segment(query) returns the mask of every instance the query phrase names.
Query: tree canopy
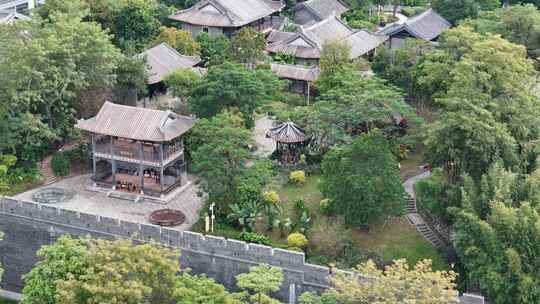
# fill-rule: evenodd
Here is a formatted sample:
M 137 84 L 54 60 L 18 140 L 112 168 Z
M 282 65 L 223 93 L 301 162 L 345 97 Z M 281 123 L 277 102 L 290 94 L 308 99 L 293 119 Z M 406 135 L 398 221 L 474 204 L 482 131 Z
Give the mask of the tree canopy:
M 159 35 L 154 39 L 152 44 L 156 45 L 160 43 L 166 43 L 173 48 L 177 50 L 180 54 L 185 55 L 191 56 L 195 55 L 199 55 L 201 46 L 193 39 L 189 31 L 181 30 L 175 28 L 169 27 L 160 27 L 159 31 Z
M 192 151 L 193 169 L 203 178 L 205 187 L 212 199 L 228 203 L 233 202 L 240 177 L 245 169 L 245 163 L 250 155 L 248 145 L 252 142 L 251 134 L 244 126 L 244 122 L 242 118 L 233 112 L 225 112 L 208 119 L 201 119 L 194 128 L 191 133 L 189 145 Z
M 473 17 L 477 17 L 481 11 L 486 10 L 492 10 L 501 6 L 500 0 L 432 0 L 432 7 L 439 13 L 444 17 L 454 24 L 456 24 L 460 21 L 467 18 Z
M 536 94 L 536 72 L 532 63 L 526 56 L 525 48 L 509 42 L 498 36 L 474 33 L 469 27 L 458 27 L 447 32 L 442 36 L 440 49 L 426 56 L 425 61 L 420 64 L 420 70 L 423 76 L 419 77 L 420 84 L 438 88 L 435 103 L 441 107 L 441 117 L 429 125 L 425 142 L 428 148 L 428 158 L 433 163 L 454 171 L 451 176 L 456 177 L 466 172 L 476 177 L 481 176 L 498 156 L 502 157 L 507 165 L 516 164 L 518 148 L 538 138 L 538 122 L 539 100 Z M 445 81 L 441 81 L 444 74 L 449 75 Z M 430 73 L 437 69 L 439 73 Z
M 359 280 L 354 276 L 339 274 L 329 279 L 335 287 L 329 292 L 334 294 L 338 303 L 379 303 L 383 304 L 400 303 L 438 303 L 451 304 L 458 303 L 457 299 L 458 295 L 456 280 L 457 274 L 451 271 L 433 271 L 431 261 L 427 260 L 419 261 L 412 269 L 405 260 L 397 260 L 383 270 L 379 269 L 373 262 L 369 261 L 358 266 L 355 271 L 359 275 L 371 278 L 364 280 Z
M 458 255 L 465 268 L 467 279 L 478 283 L 494 303 L 533 303 L 540 300 L 540 293 L 535 286 L 539 285 L 540 277 L 536 270 L 539 265 L 536 257 L 540 252 L 538 244 L 540 219 L 537 209 L 539 205 L 537 186 L 539 181 L 538 170 L 529 175 L 520 178 L 516 173 L 506 170 L 500 162 L 496 162 L 478 183 L 466 178 L 462 190 L 463 194 L 462 209 L 452 208 L 452 212 L 455 217 L 455 226 L 456 235 L 455 244 Z
M 84 22 L 80 19 L 63 14 L 54 17 L 54 22 L 43 22 L 37 17 L 30 22 L 18 22 L 12 25 L 2 27 L 0 31 L 0 64 L 3 68 L 0 78 L 0 98 L 5 104 L 7 118 L 10 122 L 10 127 L 17 131 L 8 136 L 8 141 L 2 143 L 9 153 L 14 154 L 21 160 L 35 160 L 44 147 L 55 137 L 65 138 L 72 135 L 77 114 L 84 105 L 80 104 L 81 96 L 90 91 L 110 89 L 116 82 L 116 68 L 121 56 L 119 51 L 112 44 L 109 37 L 98 24 L 91 22 Z M 30 143 L 29 148 L 24 145 Z
M 346 223 L 354 226 L 367 227 L 372 223 L 390 216 L 396 216 L 402 214 L 404 210 L 404 191 L 400 178 L 398 165 L 387 141 L 380 130 L 375 129 L 365 134 L 361 135 L 348 145 L 336 147 L 325 154 L 322 164 L 322 175 L 320 186 L 322 193 L 328 198 L 334 201 L 334 208 L 337 213 L 344 217 Z
M 224 109 L 229 109 L 236 108 L 241 112 L 248 127 L 253 126 L 253 116 L 255 109 L 272 100 L 279 93 L 284 84 L 268 69 L 248 69 L 241 65 L 232 63 L 225 63 L 218 66 L 214 66 L 209 69 L 208 73 L 194 89 L 190 101 L 190 107 L 191 111 L 200 117 L 206 118 L 214 116 Z

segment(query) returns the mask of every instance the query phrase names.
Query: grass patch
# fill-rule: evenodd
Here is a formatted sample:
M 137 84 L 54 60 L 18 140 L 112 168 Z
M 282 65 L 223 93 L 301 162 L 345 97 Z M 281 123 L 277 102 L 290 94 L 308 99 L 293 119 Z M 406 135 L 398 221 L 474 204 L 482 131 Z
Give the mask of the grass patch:
M 276 177 L 269 188 L 280 195 L 282 211 L 281 219 L 289 218 L 294 222 L 296 216 L 295 200 L 303 199 L 311 215 L 311 228 L 306 232 L 309 242 L 307 253 L 308 262 L 324 265 L 334 264 L 340 268 L 353 267 L 369 258 L 387 263 L 397 259 L 406 258 L 411 265 L 422 259 L 432 259 L 435 270 L 448 270 L 449 266 L 441 254 L 411 226 L 405 218 L 395 218 L 388 221 L 384 224 L 373 225 L 369 232 L 358 229 L 350 229 L 346 227 L 339 216 L 326 216 L 320 210 L 319 204 L 323 196 L 318 187 L 320 175 L 307 175 L 305 185 L 294 185 L 286 182 L 288 178 L 288 173 L 282 173 Z M 261 217 L 256 226 L 255 232 L 265 235 L 270 239 L 274 247 L 286 248 L 287 236 L 278 229 L 268 230 L 265 217 Z M 225 224 L 217 224 L 214 235 L 237 239 L 241 231 Z M 192 230 L 203 232 L 204 228 L 204 218 L 194 226 Z
M 283 184 L 278 192 L 281 197 L 284 217 L 293 217 L 295 212 L 293 202 L 298 199 L 303 199 L 312 215 L 312 226 L 308 232 L 310 244 L 308 255 L 314 255 L 316 260 L 329 260 L 322 257 L 341 259 L 345 255 L 351 255 L 349 261 L 354 261 L 358 259 L 360 254 L 365 260 L 375 254 L 387 262 L 405 257 L 411 265 L 423 259 L 431 259 L 434 265 L 434 269 L 441 270 L 450 268 L 439 252 L 426 240 L 416 230 L 405 218 L 394 218 L 384 224 L 373 225 L 368 233 L 359 229 L 349 229 L 344 226 L 340 218 L 336 216 L 327 216 L 321 213 L 319 205 L 323 197 L 318 188 L 320 175 L 307 176 L 306 183 L 302 186 Z M 411 169 L 415 163 L 420 163 L 423 158 L 422 153 L 411 157 L 409 162 Z M 358 252 L 349 248 L 343 249 L 345 243 L 351 242 Z M 274 234 L 273 241 L 283 241 L 283 239 L 276 238 Z M 282 176 L 282 180 L 286 180 L 286 177 Z
M 357 229 L 353 230 L 353 236 L 355 243 L 361 248 L 369 248 L 377 253 L 386 261 L 390 261 L 403 258 L 406 258 L 410 265 L 414 265 L 417 262 L 423 259 L 431 259 L 435 270 L 447 270 L 449 266 L 438 250 L 433 247 L 428 241 L 424 239 L 410 223 L 404 218 L 395 218 L 388 221 L 384 224 L 373 225 L 369 232 L 361 231 Z
M 0 195 L 11 196 L 12 196 L 25 192 L 29 190 L 34 189 L 42 185 L 42 182 L 39 180 L 36 180 L 32 181 L 27 181 L 14 184 L 10 184 L 9 187 L 6 191 L 0 192 Z M 4 304 L 5 303 L 0 302 L 0 304 Z
M 1 298 L 0 299 L 0 304 L 16 304 L 19 302 L 14 301 Z

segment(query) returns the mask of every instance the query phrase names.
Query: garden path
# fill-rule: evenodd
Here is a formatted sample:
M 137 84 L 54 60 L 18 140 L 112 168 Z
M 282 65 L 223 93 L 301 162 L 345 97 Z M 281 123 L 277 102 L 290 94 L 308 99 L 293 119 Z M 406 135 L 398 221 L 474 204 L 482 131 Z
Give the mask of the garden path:
M 276 143 L 271 138 L 267 138 L 266 134 L 268 130 L 273 127 L 273 123 L 274 121 L 267 116 L 263 116 L 258 118 L 255 122 L 255 126 L 253 132 L 253 139 L 256 145 L 257 149 L 254 153 L 256 156 L 263 157 L 267 157 L 271 155 L 275 149 Z
M 418 212 L 416 204 L 416 195 L 414 189 L 414 185 L 419 181 L 423 179 L 427 178 L 431 175 L 431 171 L 426 171 L 422 173 L 412 177 L 406 180 L 403 185 L 407 194 L 406 195 L 407 206 L 406 207 L 407 214 L 407 218 L 412 225 L 414 225 L 421 235 L 437 248 L 443 247 L 443 243 L 437 235 L 433 231 L 430 227 Z

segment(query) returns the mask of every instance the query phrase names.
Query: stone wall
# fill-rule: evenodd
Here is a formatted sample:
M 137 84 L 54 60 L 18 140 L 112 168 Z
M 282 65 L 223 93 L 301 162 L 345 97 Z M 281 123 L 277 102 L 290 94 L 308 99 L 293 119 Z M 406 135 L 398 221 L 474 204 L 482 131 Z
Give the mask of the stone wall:
M 0 243 L 0 261 L 5 269 L 5 273 L 1 287 L 11 291 L 19 291 L 23 288 L 21 276 L 29 271 L 38 260 L 35 253 L 41 246 L 53 243 L 60 235 L 69 234 L 75 236 L 90 235 L 94 237 L 107 239 L 128 238 L 137 241 L 155 242 L 174 248 L 181 249 L 181 267 L 191 268 L 194 273 L 204 273 L 231 289 L 235 289 L 235 275 L 248 271 L 251 266 L 264 263 L 279 267 L 284 270 L 285 280 L 281 290 L 276 296 L 282 300 L 287 301 L 305 291 L 321 291 L 328 287 L 326 278 L 329 274 L 329 268 L 305 263 L 305 254 L 296 252 L 212 236 L 186 231 L 182 232 L 158 226 L 128 222 L 96 215 L 76 212 L 38 203 L 4 198 L 0 200 L 0 230 L 5 233 L 4 241 Z
M 194 273 L 206 274 L 231 289 L 236 289 L 235 276 L 248 271 L 250 267 L 262 263 L 278 267 L 283 270 L 285 279 L 281 289 L 276 295 L 279 299 L 293 303 L 297 296 L 306 291 L 320 292 L 328 288 L 327 278 L 330 273 L 329 268 L 306 263 L 304 254 L 296 252 L 212 236 L 186 231 L 182 232 L 153 225 L 141 224 L 85 213 L 76 212 L 34 202 L 20 201 L 8 198 L 0 198 L 0 231 L 5 232 L 4 239 L 0 244 L 0 261 L 5 271 L 0 288 L 19 293 L 23 286 L 21 276 L 30 271 L 37 260 L 36 253 L 41 246 L 53 243 L 61 235 L 83 236 L 90 235 L 97 238 L 110 239 L 122 238 L 145 242 L 154 242 L 181 250 L 180 264 L 182 268 L 191 268 Z M 460 303 L 485 303 L 481 296 L 464 294 L 460 299 Z

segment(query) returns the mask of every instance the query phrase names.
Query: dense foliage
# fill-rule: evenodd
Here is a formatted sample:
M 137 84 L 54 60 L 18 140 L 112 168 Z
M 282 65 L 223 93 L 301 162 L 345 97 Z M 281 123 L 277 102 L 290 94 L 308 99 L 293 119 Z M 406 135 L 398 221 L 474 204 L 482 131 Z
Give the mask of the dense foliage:
M 428 158 L 433 164 L 444 167 L 453 179 L 466 172 L 477 178 L 483 174 L 494 160 L 501 156 L 506 165 L 518 165 L 527 166 L 528 157 L 519 161 L 518 151 L 523 151 L 530 141 L 538 138 L 538 114 L 540 104 L 535 92 L 537 74 L 531 61 L 527 59 L 524 47 L 509 42 L 497 36 L 477 34 L 467 27 L 459 27 L 443 34 L 440 49 L 427 55 L 420 67 L 423 74 L 420 78 L 420 83 L 435 89 L 436 104 L 441 107 L 440 117 L 428 126 L 426 142 Z M 439 72 L 430 73 L 435 70 Z
M 232 112 L 225 112 L 208 119 L 201 119 L 191 133 L 191 139 L 189 146 L 192 152 L 193 166 L 193 170 L 199 174 L 204 180 L 205 189 L 209 192 L 210 197 L 219 201 L 229 203 L 233 202 L 236 194 L 236 190 L 240 182 L 240 178 L 245 170 L 245 163 L 250 155 L 248 147 L 252 140 L 250 132 L 244 128 L 244 121 L 239 115 Z
M 201 46 L 192 38 L 191 34 L 187 31 L 169 27 L 161 27 L 159 30 L 159 35 L 154 39 L 152 44 L 156 45 L 160 43 L 166 43 L 173 48 L 177 50 L 180 54 L 185 55 L 193 56 L 194 55 L 199 55 Z
M 241 65 L 232 63 L 225 63 L 210 68 L 207 75 L 202 80 L 194 89 L 190 101 L 190 107 L 193 112 L 200 117 L 208 118 L 213 116 L 225 109 L 237 108 L 242 114 L 247 127 L 253 126 L 253 116 L 254 110 L 273 99 L 283 87 L 283 83 L 270 70 L 264 69 L 248 69 Z
M 324 156 L 322 167 L 321 189 L 324 195 L 334 201 L 334 208 L 337 213 L 344 217 L 346 223 L 353 226 L 368 227 L 372 223 L 390 216 L 400 215 L 404 210 L 404 190 L 400 179 L 398 165 L 391 151 L 387 141 L 379 130 L 375 129 L 368 133 L 360 136 L 348 145 L 333 148 Z
M 327 304 L 350 303 L 379 303 L 383 304 L 402 303 L 438 303 L 451 304 L 456 303 L 458 294 L 456 283 L 457 274 L 451 271 L 433 271 L 429 260 L 420 261 L 412 268 L 403 260 L 399 260 L 382 270 L 377 268 L 373 262 L 369 261 L 358 266 L 354 271 L 357 275 L 371 278 L 361 280 L 355 275 L 340 273 L 329 278 L 334 287 L 319 297 L 309 293 L 303 294 L 300 298 L 300 304 Z
M 65 138 L 73 135 L 73 127 L 78 111 L 85 106 L 80 104 L 81 96 L 90 91 L 111 88 L 116 80 L 115 70 L 121 56 L 118 50 L 111 43 L 108 36 L 99 25 L 62 14 L 54 15 L 54 22 L 41 22 L 37 17 L 31 22 L 19 22 L 10 26 L 3 26 L 0 32 L 0 64 L 4 69 L 0 76 L 0 97 L 6 108 L 6 127 L 10 131 L 0 132 L 3 139 L 0 143 L 0 150 L 16 155 L 19 161 L 36 161 L 55 138 Z
M 501 6 L 500 0 L 432 0 L 432 7 L 439 13 L 444 17 L 454 24 L 458 23 L 461 20 L 471 17 L 477 17 L 482 10 L 492 10 L 496 8 Z
M 125 240 L 110 241 L 89 239 L 74 239 L 64 235 L 53 244 L 42 247 L 38 253 L 41 260 L 24 278 L 25 283 L 23 304 L 100 303 L 137 303 L 160 304 L 167 303 L 200 304 L 212 303 L 219 304 L 238 304 L 261 303 L 281 303 L 269 297 L 268 293 L 278 291 L 284 278 L 280 269 L 264 265 L 253 267 L 249 273 L 237 275 L 238 287 L 246 291 L 238 294 L 229 293 L 223 286 L 204 276 L 191 275 L 188 271 L 179 271 L 179 255 L 176 251 L 148 244 L 137 245 Z

